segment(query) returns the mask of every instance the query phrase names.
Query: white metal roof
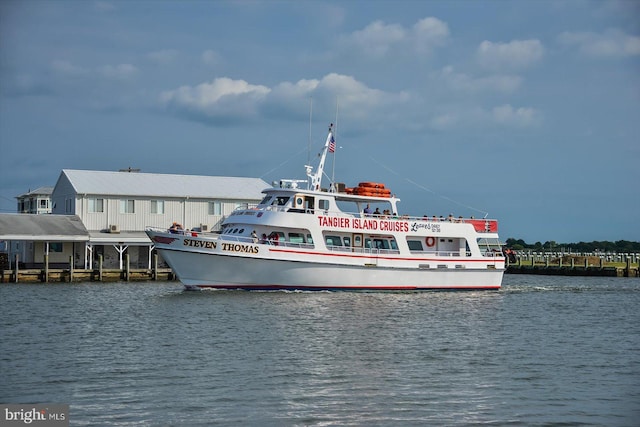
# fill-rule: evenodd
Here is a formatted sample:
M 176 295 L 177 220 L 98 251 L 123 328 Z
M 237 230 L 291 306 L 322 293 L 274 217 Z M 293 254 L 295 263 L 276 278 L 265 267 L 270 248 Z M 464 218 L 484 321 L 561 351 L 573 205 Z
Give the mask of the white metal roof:
M 40 187 L 34 190 L 31 190 L 27 192 L 16 197 L 17 198 L 26 197 L 32 195 L 46 195 L 50 196 L 52 194 L 54 187 L 46 186 L 42 187 Z
M 151 245 L 151 241 L 145 232 L 124 232 L 115 234 L 113 233 L 104 233 L 96 231 L 90 231 L 89 234 L 91 244 L 114 244 L 119 243 L 133 245 Z
M 74 241 L 85 242 L 89 240 L 89 234 L 79 217 L 76 215 L 55 215 L 45 214 L 41 215 L 31 214 L 6 214 L 0 213 L 0 240 L 39 241 L 50 241 L 54 242 L 69 241 Z
M 210 198 L 238 200 L 254 200 L 262 198 L 261 191 L 270 186 L 260 178 L 185 175 L 147 173 L 100 171 L 63 169 L 62 173 L 67 177 L 77 194 L 110 195 L 149 196 L 204 198 Z

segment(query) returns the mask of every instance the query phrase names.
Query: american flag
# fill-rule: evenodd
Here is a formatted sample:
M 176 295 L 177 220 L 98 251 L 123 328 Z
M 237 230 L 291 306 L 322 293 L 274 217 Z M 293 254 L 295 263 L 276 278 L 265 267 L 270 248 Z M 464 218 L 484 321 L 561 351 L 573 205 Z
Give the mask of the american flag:
M 330 140 L 329 147 L 329 151 L 330 153 L 334 153 L 336 148 L 335 141 L 333 135 L 332 135 Z

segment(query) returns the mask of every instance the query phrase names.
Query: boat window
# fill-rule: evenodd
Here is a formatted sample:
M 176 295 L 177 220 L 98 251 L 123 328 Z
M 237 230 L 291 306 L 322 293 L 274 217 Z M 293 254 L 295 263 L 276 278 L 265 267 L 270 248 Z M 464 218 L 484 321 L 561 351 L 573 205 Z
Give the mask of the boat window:
M 234 234 L 238 232 L 238 230 L 236 227 L 232 232 L 233 234 L 234 232 Z
M 328 210 L 329 208 L 329 201 L 325 199 L 320 199 L 318 202 L 318 208 L 322 210 Z
M 409 247 L 410 251 L 423 251 L 424 249 L 421 241 L 417 240 L 408 240 L 407 243 Z
M 503 244 L 498 240 L 500 239 L 490 238 L 478 238 L 477 240 L 478 244 L 481 249 L 494 250 L 500 251 L 502 250 L 502 246 Z
M 311 234 L 307 234 L 306 237 L 307 237 L 307 241 L 309 244 L 313 244 L 313 238 Z
M 309 213 L 313 211 L 315 202 L 315 198 L 310 196 L 306 196 L 305 201 L 305 207 Z
M 373 240 L 374 244 L 374 247 L 377 249 L 390 249 L 389 243 L 387 240 L 379 239 L 375 239 Z
M 340 236 L 333 236 L 327 235 L 329 236 L 325 236 L 325 241 L 327 246 L 343 246 L 342 244 L 342 240 Z
M 351 245 L 351 237 L 347 236 L 345 236 L 344 239 L 344 246 L 350 247 Z
M 268 196 L 265 196 L 263 200 L 260 203 L 260 205 L 264 205 L 268 204 L 268 203 L 271 199 L 272 196 L 270 195 L 266 195 Z
M 304 235 L 300 233 L 289 233 L 289 242 L 294 243 L 305 243 Z
M 240 234 L 244 233 L 244 229 L 240 229 L 239 232 Z
M 365 238 L 365 248 L 389 251 L 398 251 L 397 243 L 394 238 L 384 237 L 374 237 L 370 238 Z
M 282 206 L 286 205 L 290 198 L 289 196 L 278 196 L 274 201 L 272 204 L 277 204 L 278 206 Z

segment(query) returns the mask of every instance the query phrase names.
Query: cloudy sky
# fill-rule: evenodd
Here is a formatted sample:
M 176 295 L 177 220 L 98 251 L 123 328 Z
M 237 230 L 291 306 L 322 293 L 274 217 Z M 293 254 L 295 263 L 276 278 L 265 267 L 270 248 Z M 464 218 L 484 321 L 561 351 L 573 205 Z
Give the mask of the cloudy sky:
M 500 237 L 539 241 L 640 240 L 640 1 L 468 1 L 61 1 L 0 1 L 0 212 L 16 212 L 15 197 L 37 187 L 54 185 L 62 169 L 116 170 L 133 166 L 144 172 L 259 177 L 268 182 L 282 178 L 305 178 L 303 166 L 310 157 L 315 162 L 330 122 L 336 122 L 338 147 L 334 165 L 329 159 L 326 171 L 351 187 L 361 181 L 385 182 L 401 199 L 402 214 L 487 216 L 500 219 Z

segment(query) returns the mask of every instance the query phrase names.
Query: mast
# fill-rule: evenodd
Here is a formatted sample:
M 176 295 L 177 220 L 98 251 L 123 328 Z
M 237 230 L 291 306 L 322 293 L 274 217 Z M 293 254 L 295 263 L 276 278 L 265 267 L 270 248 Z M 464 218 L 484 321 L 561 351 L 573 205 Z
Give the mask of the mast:
M 320 191 L 323 171 L 326 158 L 331 143 L 335 144 L 335 141 L 333 137 L 333 124 L 330 124 L 326 141 L 321 154 L 319 163 L 316 172 L 312 173 L 313 168 L 309 165 L 305 165 L 307 175 L 311 180 L 309 189 L 316 191 Z
M 331 187 L 331 191 L 336 192 L 338 191 L 335 187 L 335 173 L 336 155 L 336 151 L 335 140 L 334 142 L 333 157 L 332 166 Z M 335 127 L 336 131 L 334 132 L 337 132 L 338 120 L 338 100 L 336 97 L 336 108 Z
M 311 147 L 312 135 L 312 128 L 311 130 L 312 124 L 312 114 L 313 100 L 311 96 L 310 100 L 310 104 L 309 123 L 309 132 L 308 149 L 307 164 L 310 164 Z

